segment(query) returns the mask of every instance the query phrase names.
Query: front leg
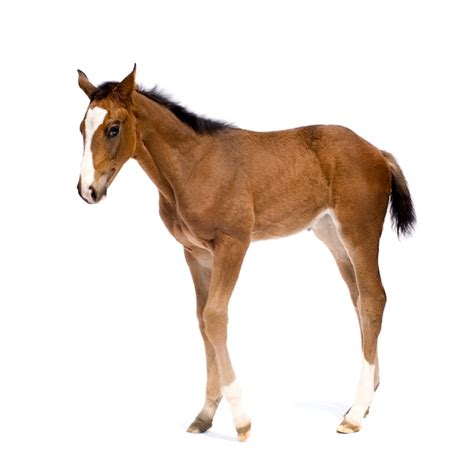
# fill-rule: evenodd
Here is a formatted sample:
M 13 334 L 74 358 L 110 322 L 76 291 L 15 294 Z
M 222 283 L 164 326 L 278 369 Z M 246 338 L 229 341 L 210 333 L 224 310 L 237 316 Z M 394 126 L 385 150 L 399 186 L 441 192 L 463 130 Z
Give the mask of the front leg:
M 205 432 L 212 426 L 212 422 L 219 403 L 222 398 L 214 349 L 209 340 L 205 332 L 203 316 L 203 311 L 207 300 L 209 288 L 213 259 L 211 253 L 198 249 L 189 250 L 185 248 L 185 256 L 192 276 L 196 294 L 196 307 L 200 330 L 203 340 L 205 348 L 207 371 L 206 398 L 202 409 L 188 428 L 187 432 L 196 433 L 201 433 Z
M 228 304 L 239 275 L 240 269 L 250 241 L 236 238 L 222 233 L 215 241 L 214 256 L 207 300 L 203 312 L 204 333 L 213 348 L 219 379 L 220 391 L 230 405 L 236 430 L 240 441 L 245 441 L 250 433 L 251 423 L 243 408 L 240 389 L 235 376 L 227 347 Z

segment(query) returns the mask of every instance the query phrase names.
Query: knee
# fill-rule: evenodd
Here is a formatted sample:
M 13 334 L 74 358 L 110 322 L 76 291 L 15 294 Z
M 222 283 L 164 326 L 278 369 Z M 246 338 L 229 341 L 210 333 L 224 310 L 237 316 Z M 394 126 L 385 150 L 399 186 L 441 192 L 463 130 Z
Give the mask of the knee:
M 379 312 L 383 311 L 387 300 L 386 294 L 384 288 L 381 286 L 376 288 L 359 289 L 359 304 L 366 308 L 367 310 L 372 311 Z
M 380 287 L 380 290 L 379 288 L 374 296 L 374 297 L 376 304 L 381 308 L 382 312 L 386 304 L 387 299 L 385 291 L 383 287 Z
M 214 306 L 206 306 L 203 312 L 202 323 L 202 328 L 209 341 L 214 345 L 225 342 L 227 338 L 227 311 L 222 308 Z

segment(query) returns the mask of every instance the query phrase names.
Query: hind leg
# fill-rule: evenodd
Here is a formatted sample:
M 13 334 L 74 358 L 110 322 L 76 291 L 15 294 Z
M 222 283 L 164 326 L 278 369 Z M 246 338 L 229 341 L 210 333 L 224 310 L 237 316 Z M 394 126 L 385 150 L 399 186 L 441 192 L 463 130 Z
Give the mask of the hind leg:
M 380 233 L 371 234 L 367 232 L 362 239 L 348 231 L 342 233 L 342 240 L 353 265 L 358 291 L 357 305 L 362 337 L 362 359 L 360 377 L 354 403 L 344 418 L 337 430 L 342 433 L 350 433 L 359 431 L 362 419 L 367 413 L 375 391 L 379 382 L 379 376 L 377 350 L 377 342 L 381 327 L 383 312 L 386 300 L 385 292 L 381 280 L 378 265 L 378 240 Z
M 326 215 L 315 223 L 312 228 L 316 236 L 328 247 L 336 261 L 340 272 L 349 290 L 352 301 L 359 320 L 359 315 L 357 307 L 357 302 L 359 294 L 356 281 L 353 265 L 345 248 L 337 233 L 336 227 L 330 215 Z
M 354 267 L 345 247 L 337 232 L 337 228 L 331 216 L 328 214 L 314 224 L 312 228 L 315 234 L 328 248 L 332 254 L 336 262 L 342 277 L 348 287 L 359 323 L 361 338 L 361 343 L 363 346 L 363 334 L 358 304 L 359 294 Z M 379 375 L 378 358 L 376 354 L 375 364 L 374 383 L 375 390 L 379 384 Z

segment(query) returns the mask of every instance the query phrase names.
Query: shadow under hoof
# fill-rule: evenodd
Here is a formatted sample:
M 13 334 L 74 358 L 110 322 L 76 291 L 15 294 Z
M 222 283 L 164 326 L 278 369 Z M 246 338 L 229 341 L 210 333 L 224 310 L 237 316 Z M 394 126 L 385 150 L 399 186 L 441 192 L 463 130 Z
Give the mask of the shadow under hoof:
M 189 427 L 188 426 L 187 432 L 192 433 L 204 433 L 209 430 L 212 426 L 212 421 L 210 420 L 205 420 L 199 417 L 197 417 Z

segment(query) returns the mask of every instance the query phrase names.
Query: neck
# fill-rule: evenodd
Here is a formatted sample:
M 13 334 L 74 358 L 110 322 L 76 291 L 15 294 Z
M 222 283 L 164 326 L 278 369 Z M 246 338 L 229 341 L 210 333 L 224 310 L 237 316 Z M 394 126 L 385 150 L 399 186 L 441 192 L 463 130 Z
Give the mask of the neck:
M 135 93 L 133 97 L 133 111 L 137 121 L 138 144 L 135 157 L 140 165 L 158 188 L 161 194 L 170 202 L 174 202 L 176 191 L 185 180 L 186 174 L 195 158 L 195 150 L 202 137 L 180 121 L 174 114 L 165 107 L 139 93 Z

